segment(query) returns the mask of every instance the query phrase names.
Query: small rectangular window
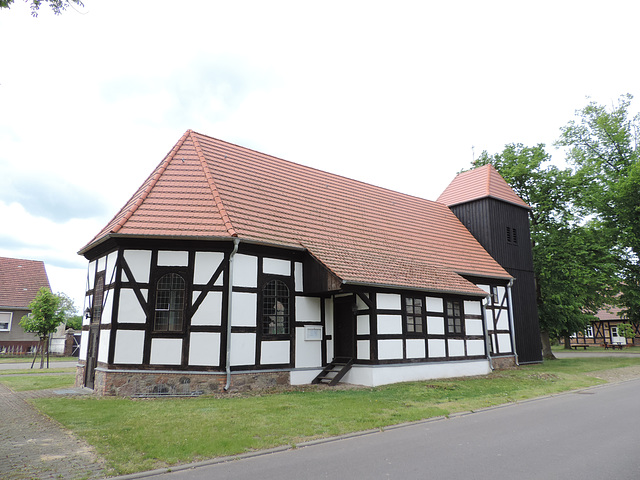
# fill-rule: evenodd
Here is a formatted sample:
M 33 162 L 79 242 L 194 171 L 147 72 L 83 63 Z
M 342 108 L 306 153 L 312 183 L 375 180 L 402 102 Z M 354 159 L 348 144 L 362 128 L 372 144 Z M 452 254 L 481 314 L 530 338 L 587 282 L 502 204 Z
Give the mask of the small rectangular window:
M 419 298 L 406 297 L 405 300 L 405 307 L 406 323 L 407 333 L 423 333 L 423 300 Z
M 518 245 L 518 240 L 517 231 L 515 228 L 511 227 L 506 227 L 506 239 L 508 244 L 514 245 Z
M 447 322 L 446 321 L 447 329 L 447 333 L 452 334 L 463 334 L 463 324 L 461 302 L 457 300 L 447 300 L 446 304 L 447 306 L 446 312 Z

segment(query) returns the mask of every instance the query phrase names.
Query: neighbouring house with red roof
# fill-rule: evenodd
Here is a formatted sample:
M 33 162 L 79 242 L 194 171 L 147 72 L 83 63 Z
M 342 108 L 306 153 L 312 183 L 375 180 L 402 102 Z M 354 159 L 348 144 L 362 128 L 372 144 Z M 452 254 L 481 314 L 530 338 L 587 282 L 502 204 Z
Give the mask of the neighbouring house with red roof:
M 43 261 L 38 261 L 0 257 L 0 354 L 18 355 L 32 353 L 37 347 L 39 340 L 37 335 L 25 332 L 19 324 L 22 317 L 30 313 L 29 305 L 34 299 L 38 291 L 43 287 L 51 288 Z
M 199 134 L 188 130 L 111 222 L 78 252 L 89 260 L 85 317 L 76 383 L 107 395 L 195 394 L 230 389 L 257 388 L 277 384 L 335 383 L 339 381 L 372 386 L 403 381 L 489 373 L 493 367 L 541 360 L 534 289 L 526 278 L 518 295 L 513 294 L 521 278 L 532 273 L 527 207 L 491 166 L 460 174 L 437 203 L 310 168 Z M 484 219 L 467 219 L 455 209 L 477 210 Z M 499 256 L 504 249 L 505 265 L 489 253 Z M 516 348 L 523 344 L 524 357 Z

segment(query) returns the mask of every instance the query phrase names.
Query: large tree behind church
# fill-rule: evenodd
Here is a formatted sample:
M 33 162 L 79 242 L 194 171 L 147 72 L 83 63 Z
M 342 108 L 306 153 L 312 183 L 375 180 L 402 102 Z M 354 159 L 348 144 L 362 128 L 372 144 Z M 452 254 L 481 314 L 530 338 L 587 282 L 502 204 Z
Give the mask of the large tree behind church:
M 557 145 L 568 148 L 567 159 L 574 168 L 582 186 L 580 193 L 576 198 L 576 205 L 583 215 L 598 218 L 604 226 L 604 233 L 612 251 L 618 255 L 618 272 L 622 280 L 620 301 L 627 318 L 634 323 L 640 322 L 640 158 L 638 150 L 640 138 L 640 113 L 633 116 L 630 112 L 632 96 L 626 95 L 619 98 L 616 104 L 608 107 L 592 102 L 576 113 L 576 118 L 561 129 L 562 135 Z
M 569 169 L 560 169 L 550 164 L 550 157 L 545 150 L 545 146 L 526 147 L 520 144 L 506 145 L 503 152 L 491 155 L 485 152 L 474 163 L 475 167 L 491 163 L 520 197 L 531 206 L 530 219 L 534 266 L 537 288 L 537 301 L 544 358 L 554 358 L 550 346 L 550 337 L 564 336 L 567 340 L 570 334 L 584 329 L 595 312 L 608 298 L 611 280 L 615 267 L 606 242 L 602 241 L 601 231 L 602 227 L 597 221 L 584 223 L 573 207 L 573 199 L 581 187 Z

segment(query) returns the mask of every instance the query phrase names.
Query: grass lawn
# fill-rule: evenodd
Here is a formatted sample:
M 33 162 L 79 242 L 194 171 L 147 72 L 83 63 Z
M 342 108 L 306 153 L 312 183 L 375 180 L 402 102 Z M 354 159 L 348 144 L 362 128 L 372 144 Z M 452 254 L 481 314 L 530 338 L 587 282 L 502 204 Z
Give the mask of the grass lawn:
M 49 373 L 38 375 L 21 375 L 0 377 L 0 382 L 14 391 L 23 391 L 38 390 L 56 388 L 68 388 L 74 386 L 75 374 L 56 374 L 52 375 Z
M 35 367 L 32 369 L 18 369 L 0 370 L 0 377 L 8 375 L 43 375 L 55 373 L 68 373 L 77 372 L 75 367 L 62 368 L 58 368 L 40 369 Z
M 555 345 L 551 347 L 553 352 L 605 352 L 608 354 L 613 353 L 631 353 L 640 354 L 640 346 L 636 346 L 626 347 L 620 350 L 616 349 L 606 349 L 600 346 L 590 346 L 585 349 L 583 348 L 573 349 L 565 349 L 563 345 Z
M 359 388 L 340 390 L 307 386 L 284 392 L 229 398 L 209 397 L 187 398 L 139 399 L 104 397 L 41 398 L 32 401 L 38 408 L 87 440 L 106 458 L 112 474 L 123 474 L 284 445 L 293 445 L 307 440 L 372 429 L 465 411 L 471 411 L 501 404 L 598 384 L 601 380 L 588 375 L 592 372 L 640 364 L 640 358 L 605 357 L 564 359 L 494 373 L 481 377 L 404 383 L 373 388 Z
M 28 355 L 26 356 L 0 356 L 0 364 L 5 363 L 31 363 L 33 360 L 33 356 Z M 49 359 L 50 363 L 54 362 L 63 361 L 77 361 L 79 357 L 70 357 L 54 356 L 50 356 Z M 40 362 L 40 354 L 35 363 L 34 368 L 39 366 Z M 46 356 L 45 358 L 45 369 L 46 367 Z

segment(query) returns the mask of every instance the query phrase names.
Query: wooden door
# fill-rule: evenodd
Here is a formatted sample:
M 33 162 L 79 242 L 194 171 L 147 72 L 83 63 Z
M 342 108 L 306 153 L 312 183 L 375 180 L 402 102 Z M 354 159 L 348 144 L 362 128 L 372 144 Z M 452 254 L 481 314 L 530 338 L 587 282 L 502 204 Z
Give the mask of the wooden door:
M 95 377 L 95 368 L 97 364 L 98 349 L 99 343 L 100 321 L 102 312 L 104 295 L 104 290 L 105 272 L 103 271 L 96 275 L 91 312 L 88 343 L 87 356 L 85 371 L 85 387 L 93 389 Z
M 334 357 L 342 357 L 355 358 L 356 344 L 355 340 L 356 326 L 354 308 L 355 310 L 355 303 L 353 295 L 346 297 L 340 297 L 334 298 Z

